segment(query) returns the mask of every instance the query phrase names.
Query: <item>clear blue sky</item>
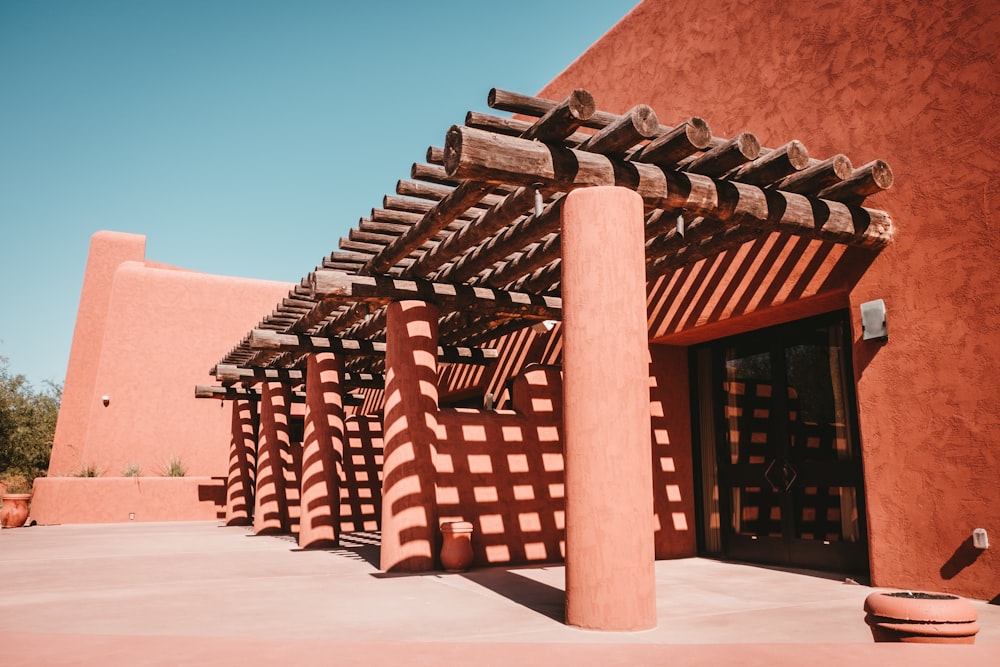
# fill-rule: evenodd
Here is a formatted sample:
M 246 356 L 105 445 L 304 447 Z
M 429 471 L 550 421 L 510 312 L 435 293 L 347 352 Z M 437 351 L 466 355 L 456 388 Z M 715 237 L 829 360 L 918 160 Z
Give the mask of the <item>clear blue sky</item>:
M 337 246 L 338 239 L 404 178 L 430 145 L 442 145 L 447 127 L 462 122 L 467 109 L 488 111 L 485 98 L 491 86 L 535 94 L 632 8 L 638 0 L 506 0 L 500 3 L 448 0 L 387 2 L 219 0 L 161 2 L 4 0 L 0 7 L 0 356 L 36 386 L 64 379 L 90 236 L 101 228 L 147 235 L 147 259 L 206 272 L 296 282 Z

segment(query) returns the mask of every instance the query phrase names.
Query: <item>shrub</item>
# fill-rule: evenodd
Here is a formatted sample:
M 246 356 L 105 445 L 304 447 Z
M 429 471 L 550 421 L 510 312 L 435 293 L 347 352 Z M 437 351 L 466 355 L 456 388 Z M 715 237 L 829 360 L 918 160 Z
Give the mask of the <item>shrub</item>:
M 169 477 L 184 477 L 186 473 L 186 469 L 179 456 L 173 456 L 161 470 L 161 475 Z
M 140 465 L 134 462 L 126 465 L 122 470 L 122 476 L 127 477 L 140 477 L 142 471 Z
M 29 488 L 36 477 L 44 476 L 47 471 L 61 396 L 61 386 L 49 382 L 46 391 L 35 391 L 22 375 L 12 375 L 8 369 L 8 360 L 0 355 L 0 479 L 22 477 Z
M 91 478 L 100 477 L 103 471 L 94 465 L 87 465 L 76 471 L 73 476 L 84 478 Z
M 26 475 L 9 475 L 0 479 L 0 493 L 7 494 L 27 494 L 32 492 L 32 484 Z

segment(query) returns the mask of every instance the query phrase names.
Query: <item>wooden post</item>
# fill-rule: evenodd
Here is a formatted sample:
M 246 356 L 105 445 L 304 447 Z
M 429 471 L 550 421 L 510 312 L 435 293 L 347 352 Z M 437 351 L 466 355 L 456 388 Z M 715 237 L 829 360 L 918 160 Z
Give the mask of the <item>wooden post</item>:
M 589 629 L 625 631 L 646 629 L 656 626 L 653 507 L 648 374 L 649 358 L 647 337 L 643 213 L 642 199 L 629 189 L 604 187 L 579 190 L 568 195 L 563 208 L 562 243 L 563 338 L 566 517 L 566 623 Z
M 301 548 L 333 546 L 337 544 L 340 532 L 340 470 L 343 464 L 345 429 L 345 420 L 343 395 L 343 361 L 332 353 L 308 354 L 307 363 L 306 397 L 301 481 L 301 514 L 298 541 Z
M 291 398 L 289 386 L 281 383 L 269 382 L 263 384 L 260 406 L 260 422 L 256 478 L 255 506 L 253 524 L 255 534 L 278 534 L 290 532 L 290 526 L 284 474 L 283 453 L 290 449 L 290 434 L 289 429 Z
M 226 525 L 251 525 L 254 500 L 256 445 L 259 424 L 256 401 L 246 400 L 233 400 L 232 405 L 231 440 L 226 495 Z
M 384 571 L 427 571 L 435 568 L 438 533 L 433 456 L 436 448 L 437 380 L 437 345 L 439 312 L 434 306 L 418 301 L 402 301 L 387 306 L 386 397 L 384 412 L 384 457 L 380 568 Z

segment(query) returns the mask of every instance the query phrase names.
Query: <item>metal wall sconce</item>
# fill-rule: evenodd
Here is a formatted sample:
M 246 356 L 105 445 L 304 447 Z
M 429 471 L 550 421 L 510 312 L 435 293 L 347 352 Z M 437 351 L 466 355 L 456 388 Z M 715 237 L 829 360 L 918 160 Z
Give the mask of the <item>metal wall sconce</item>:
M 860 308 L 863 334 L 862 340 L 873 340 L 888 341 L 888 335 L 886 317 L 886 310 L 884 300 L 880 299 L 860 304 Z
M 102 404 L 106 407 L 109 405 L 110 401 L 110 397 L 107 395 L 103 395 L 101 398 Z

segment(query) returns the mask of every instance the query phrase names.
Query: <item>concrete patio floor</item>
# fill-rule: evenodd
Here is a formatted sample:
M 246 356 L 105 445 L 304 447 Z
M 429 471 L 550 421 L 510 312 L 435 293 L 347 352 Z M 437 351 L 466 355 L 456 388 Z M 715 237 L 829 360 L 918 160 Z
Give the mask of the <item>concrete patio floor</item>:
M 339 549 L 301 552 L 291 538 L 251 536 L 247 529 L 208 523 L 127 524 L 38 527 L 0 531 L 0 665 L 139 664 L 268 664 L 275 661 L 303 664 L 438 665 L 443 660 L 474 661 L 478 666 L 514 664 L 770 664 L 957 664 L 961 661 L 1000 665 L 1000 606 L 977 602 L 981 629 L 974 646 L 874 645 L 861 606 L 872 589 L 828 575 L 795 572 L 696 558 L 656 562 L 658 627 L 645 632 L 609 633 L 578 630 L 562 623 L 564 567 L 548 566 L 477 569 L 464 574 L 385 575 L 377 570 L 377 534 L 346 534 Z

